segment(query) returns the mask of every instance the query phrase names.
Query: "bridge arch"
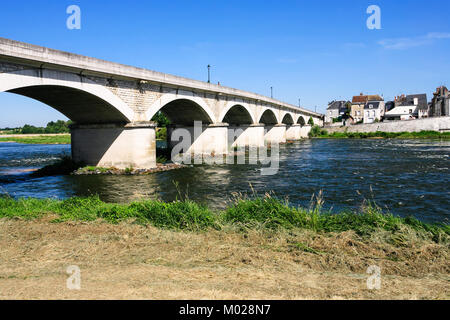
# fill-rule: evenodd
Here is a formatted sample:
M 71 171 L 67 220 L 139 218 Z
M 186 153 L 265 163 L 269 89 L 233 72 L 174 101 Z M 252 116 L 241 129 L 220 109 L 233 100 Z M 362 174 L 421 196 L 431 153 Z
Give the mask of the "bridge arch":
M 70 73 L 43 69 L 39 70 L 28 69 L 5 73 L 0 73 L 0 92 L 8 92 L 28 97 L 39 101 L 57 110 L 73 121 L 80 124 L 121 123 L 128 123 L 134 121 L 134 111 L 124 102 L 105 87 L 79 75 Z
M 229 102 L 222 112 L 219 118 L 218 117 L 219 122 L 223 122 L 227 123 L 231 125 L 247 125 L 256 123 L 255 117 L 252 111 L 247 104 L 243 103 L 233 102 Z
M 297 124 L 300 124 L 302 127 L 306 125 L 307 123 L 304 117 L 305 116 L 300 115 L 297 121 Z
M 268 125 L 275 125 L 279 124 L 279 120 L 276 113 L 270 108 L 266 108 L 262 110 L 261 115 L 259 118 L 259 123 L 262 123 Z
M 196 97 L 192 95 L 167 93 L 155 102 L 153 104 L 146 113 L 145 119 L 150 120 L 160 111 L 163 112 L 169 119 L 172 123 L 182 125 L 193 126 L 193 121 L 201 121 L 206 124 L 212 124 L 217 122 L 213 112 L 204 100 L 199 97 Z
M 293 125 L 294 123 L 293 117 L 290 113 L 286 113 L 283 118 L 282 123 L 283 124 L 289 125 Z

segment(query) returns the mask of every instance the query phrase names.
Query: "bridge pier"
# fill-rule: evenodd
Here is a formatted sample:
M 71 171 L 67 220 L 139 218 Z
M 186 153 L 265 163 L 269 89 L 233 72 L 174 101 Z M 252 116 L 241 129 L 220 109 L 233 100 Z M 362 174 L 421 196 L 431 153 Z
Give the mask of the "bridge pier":
M 266 126 L 265 128 L 265 132 L 266 132 L 264 137 L 265 141 L 269 144 L 274 143 L 282 144 L 286 143 L 286 130 L 287 126 L 284 124 L 280 124 L 278 125 Z
M 311 125 L 303 125 L 305 126 L 301 127 L 301 138 L 305 138 L 305 139 L 309 138 L 309 132 L 311 131 L 312 127 Z
M 297 124 L 295 124 L 287 127 L 286 132 L 286 140 L 290 141 L 299 140 L 301 139 L 301 125 Z
M 228 128 L 228 144 L 230 148 L 239 147 L 259 147 L 264 146 L 264 124 L 256 124 L 252 125 L 245 125 L 233 126 Z
M 205 124 L 193 127 L 180 125 L 170 126 L 167 129 L 168 146 L 170 150 L 177 148 L 176 152 L 187 154 L 202 155 L 224 155 L 228 153 L 228 124 L 221 123 L 219 124 L 213 124 L 209 125 Z
M 75 162 L 81 162 L 88 166 L 107 167 L 113 167 L 121 169 L 131 168 L 140 169 L 150 169 L 156 167 L 156 125 L 152 122 L 141 122 L 124 125 L 116 124 L 73 125 L 71 129 L 72 149 L 72 157 Z

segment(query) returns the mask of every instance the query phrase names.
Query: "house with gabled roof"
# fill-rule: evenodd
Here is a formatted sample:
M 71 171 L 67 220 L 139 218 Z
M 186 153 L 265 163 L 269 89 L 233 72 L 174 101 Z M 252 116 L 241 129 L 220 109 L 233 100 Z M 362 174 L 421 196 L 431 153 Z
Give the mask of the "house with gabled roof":
M 333 101 L 329 103 L 326 114 L 325 121 L 327 123 L 332 123 L 334 118 L 335 119 L 340 118 L 340 117 L 344 117 L 348 111 L 348 110 L 347 106 L 349 102 L 347 101 Z
M 376 121 L 376 119 L 381 120 L 381 116 L 384 115 L 384 99 L 379 95 L 365 95 L 362 93 L 358 96 L 354 96 L 352 100 L 350 115 L 355 123 L 362 122 L 367 123 L 371 123 Z M 372 104 L 369 103 L 372 102 Z
M 390 120 L 403 120 L 418 119 L 428 117 L 429 113 L 429 107 L 426 94 L 415 94 L 411 95 L 403 95 L 396 97 L 394 101 L 395 105 L 393 109 L 389 110 L 385 113 L 385 119 Z
M 365 104 L 364 109 L 364 114 L 363 121 L 365 124 L 368 123 L 372 123 L 376 122 L 381 121 L 385 114 L 385 104 L 384 100 L 381 96 L 377 95 L 371 95 L 369 96 L 368 97 L 368 102 Z
M 350 115 L 354 121 L 356 123 L 360 122 L 363 120 L 364 116 L 364 109 L 365 105 L 368 101 L 368 96 L 362 93 L 358 96 L 354 96 L 352 100 L 352 103 L 350 109 Z

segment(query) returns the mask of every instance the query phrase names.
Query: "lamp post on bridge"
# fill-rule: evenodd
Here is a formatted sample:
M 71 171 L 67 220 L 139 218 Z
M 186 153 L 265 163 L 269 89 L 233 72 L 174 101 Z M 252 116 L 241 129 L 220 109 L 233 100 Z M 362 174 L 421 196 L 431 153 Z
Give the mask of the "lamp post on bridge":
M 270 87 L 271 91 L 271 97 L 273 100 L 273 87 Z
M 207 69 L 208 67 L 208 83 L 211 83 L 211 79 L 210 74 L 211 65 L 208 64 Z

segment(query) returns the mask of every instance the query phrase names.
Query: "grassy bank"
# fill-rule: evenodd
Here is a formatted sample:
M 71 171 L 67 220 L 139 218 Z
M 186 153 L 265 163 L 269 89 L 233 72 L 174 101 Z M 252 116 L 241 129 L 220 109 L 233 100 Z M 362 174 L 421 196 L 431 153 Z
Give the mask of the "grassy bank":
M 357 213 L 348 212 L 337 216 L 331 216 L 320 209 L 320 200 L 313 209 L 291 208 L 287 203 L 269 197 L 248 199 L 238 199 L 225 210 L 216 213 L 191 201 L 167 203 L 156 201 L 141 201 L 128 204 L 107 204 L 94 197 L 83 199 L 76 198 L 63 201 L 48 200 L 0 198 L 0 245 L 2 252 L 0 263 L 1 299 L 448 299 L 449 255 L 449 227 L 421 223 L 414 219 L 402 219 L 384 214 L 374 206 L 368 206 Z M 67 277 L 65 267 L 76 264 L 82 271 L 82 290 L 76 291 L 64 290 Z M 366 281 L 369 276 L 366 272 L 369 266 L 380 266 L 382 274 L 382 289 L 368 290 Z
M 50 215 L 54 215 L 54 222 L 71 221 L 93 221 L 100 219 L 110 223 L 126 222 L 131 220 L 136 223 L 144 225 L 152 225 L 159 228 L 194 231 L 213 229 L 233 228 L 243 231 L 251 229 L 278 230 L 287 230 L 304 229 L 319 233 L 339 233 L 349 231 L 353 231 L 360 236 L 369 237 L 373 234 L 380 231 L 387 232 L 390 236 L 390 240 L 401 244 L 413 236 L 438 243 L 449 241 L 450 231 L 450 225 L 433 225 L 421 222 L 413 218 L 400 218 L 389 214 L 385 214 L 376 206 L 368 205 L 360 212 L 353 212 L 349 211 L 338 214 L 332 214 L 322 211 L 319 200 L 317 205 L 309 209 L 292 207 L 286 202 L 267 196 L 263 198 L 243 199 L 237 200 L 225 210 L 216 212 L 189 200 L 167 203 L 152 200 L 135 202 L 128 204 L 110 204 L 100 201 L 97 197 L 83 198 L 74 198 L 62 201 L 55 200 L 21 199 L 17 200 L 7 197 L 0 198 L 0 217 L 31 219 L 41 218 Z
M 315 138 L 343 139 L 368 139 L 372 138 L 395 139 L 431 139 L 450 140 L 450 132 L 425 131 L 415 132 L 383 132 L 379 131 L 375 132 L 347 132 L 349 131 L 341 132 L 336 132 L 330 133 L 325 129 L 316 126 L 311 129 L 310 137 Z
M 53 135 L 49 136 L 43 135 L 30 136 L 18 137 L 17 136 L 11 137 L 0 137 L 0 142 L 12 142 L 26 144 L 70 144 L 71 142 L 71 138 L 70 134 L 64 134 L 60 135 Z

